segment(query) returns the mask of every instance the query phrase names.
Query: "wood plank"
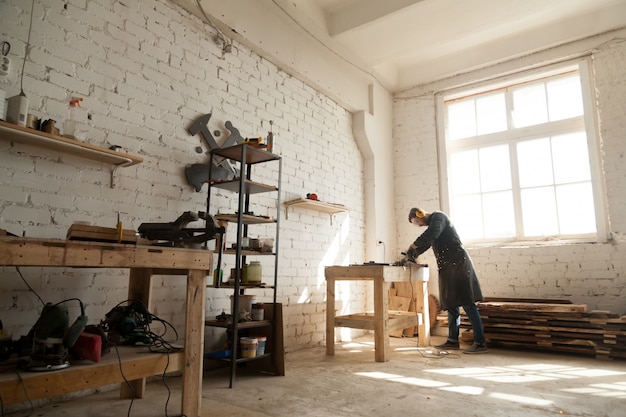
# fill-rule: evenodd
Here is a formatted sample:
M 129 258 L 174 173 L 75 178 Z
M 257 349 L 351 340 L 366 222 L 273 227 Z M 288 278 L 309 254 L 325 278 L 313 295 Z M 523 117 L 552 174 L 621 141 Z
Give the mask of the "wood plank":
M 126 243 L 135 243 L 139 240 L 134 230 L 122 229 L 121 236 L 117 228 L 104 227 L 79 224 L 76 223 L 71 225 L 67 232 L 67 239 L 72 240 L 81 240 L 101 242 Z
M 540 303 L 518 302 L 479 302 L 478 306 L 481 311 L 484 309 L 510 311 L 521 311 L 554 312 L 578 312 L 583 313 L 587 311 L 587 306 L 583 304 L 572 304 Z
M 395 296 L 390 295 L 389 302 L 389 306 L 390 310 L 394 310 L 407 312 L 409 311 L 409 307 L 412 301 L 411 297 Z M 390 332 L 390 337 L 403 337 L 403 329 L 399 329 Z M 397 293 L 397 288 L 390 289 L 390 294 L 393 292 Z
M 512 346 L 560 352 L 583 354 L 600 358 L 622 359 L 626 350 L 626 327 L 620 316 L 614 313 L 595 310 L 588 313 L 584 304 L 540 302 L 535 303 L 517 300 L 511 301 L 488 301 L 479 303 L 480 312 L 488 342 L 493 345 L 508 347 Z M 462 319 L 462 327 L 469 330 L 472 326 L 463 312 Z M 472 333 L 464 332 L 462 337 Z
M 0 265 L 11 266 L 39 266 L 104 268 L 130 268 L 143 267 L 156 269 L 161 268 L 192 269 L 212 270 L 212 254 L 208 251 L 200 249 L 190 249 L 108 243 L 74 241 L 55 239 L 45 239 L 10 237 L 0 237 Z
M 125 378 L 129 380 L 134 380 L 167 372 L 178 372 L 184 369 L 184 356 L 182 352 L 165 354 L 150 353 L 146 348 L 127 347 L 119 346 L 118 350 L 122 359 L 121 371 L 118 357 L 114 349 L 97 363 L 85 362 L 78 362 L 63 370 L 52 372 L 21 372 L 19 377 L 14 373 L 6 373 L 0 374 L 0 392 L 4 405 L 14 404 L 41 398 L 47 398 L 107 385 L 123 382 Z

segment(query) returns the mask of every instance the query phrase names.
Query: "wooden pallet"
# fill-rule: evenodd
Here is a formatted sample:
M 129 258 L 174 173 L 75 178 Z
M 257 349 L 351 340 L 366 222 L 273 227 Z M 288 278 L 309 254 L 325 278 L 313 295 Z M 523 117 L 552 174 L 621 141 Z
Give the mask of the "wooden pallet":
M 544 302 L 535 300 L 518 299 L 505 301 L 496 301 L 487 300 L 478 304 L 486 336 L 491 346 L 542 350 L 571 353 L 601 358 L 626 359 L 626 317 L 605 311 L 595 311 L 587 312 L 587 306 L 582 304 Z M 469 320 L 463 314 L 461 326 L 466 329 L 472 329 Z M 462 341 L 472 341 L 471 331 L 464 331 Z

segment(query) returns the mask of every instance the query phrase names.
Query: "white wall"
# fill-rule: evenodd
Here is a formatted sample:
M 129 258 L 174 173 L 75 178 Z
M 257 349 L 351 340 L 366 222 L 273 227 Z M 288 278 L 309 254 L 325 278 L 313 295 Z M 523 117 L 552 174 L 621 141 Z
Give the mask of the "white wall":
M 142 222 L 171 222 L 185 211 L 205 211 L 206 187 L 199 193 L 186 183 L 183 168 L 188 164 L 206 162 L 207 156 L 193 151 L 198 144 L 208 150 L 200 136 L 190 136 L 185 128 L 200 114 L 213 113 L 209 128 L 222 130 L 219 142 L 228 135 L 223 123 L 230 120 L 243 136 L 266 136 L 270 120 L 274 120 L 275 152 L 283 157 L 282 201 L 305 196 L 307 192 L 316 192 L 322 200 L 346 205 L 352 211 L 335 215 L 332 226 L 327 213 L 291 208 L 287 220 L 282 206 L 278 301 L 284 303 L 286 349 L 324 343 L 325 309 L 324 266 L 364 261 L 363 160 L 352 134 L 352 115 L 337 103 L 281 70 L 236 42 L 232 53 L 223 56 L 213 41 L 214 30 L 167 0 L 144 0 L 140 2 L 36 0 L 30 51 L 24 72 L 24 90 L 30 101 L 30 114 L 57 120 L 61 126 L 68 113 L 68 102 L 72 96 L 84 97 L 80 118 L 87 142 L 106 147 L 115 143 L 129 153 L 144 157 L 144 163 L 117 171 L 115 188 L 109 188 L 109 167 L 94 161 L 0 140 L 0 227 L 20 236 L 63 239 L 73 221 L 88 221 L 98 226 L 114 227 L 118 209 L 126 228 L 137 229 Z M 127 271 L 87 269 L 21 268 L 24 277 L 44 301 L 55 302 L 77 296 L 85 303 L 90 323 L 97 323 L 114 305 L 126 299 Z M 42 309 L 36 296 L 30 293 L 14 268 L 0 268 L 0 319 L 14 338 L 27 333 Z M 13 72 L 0 83 L 8 98 L 19 93 L 19 75 L 27 37 L 30 1 L 4 0 L 0 4 L 0 39 L 10 41 Z M 183 330 L 184 277 L 162 277 L 154 279 L 155 297 L 152 312 Z M 337 304 L 342 311 L 359 310 L 368 287 L 353 285 L 339 290 L 346 303 Z M 230 308 L 227 291 L 207 289 L 207 313 L 210 317 Z M 226 212 L 237 207 L 234 195 L 223 191 L 209 212 Z M 264 206 L 254 211 L 273 213 L 273 198 L 262 199 Z M 207 329 L 207 346 L 220 343 L 218 335 Z M 269 165 L 256 171 L 260 178 L 272 176 Z M 259 301 L 270 301 L 271 291 L 258 290 Z M 71 316 L 79 313 L 69 302 Z M 271 265 L 264 261 L 264 270 L 269 273 Z
M 435 109 L 435 93 L 474 81 L 491 78 L 520 69 L 539 66 L 575 56 L 590 54 L 592 58 L 598 122 L 602 146 L 601 150 L 610 228 L 612 239 L 609 243 L 569 244 L 536 247 L 520 246 L 510 247 L 468 248 L 476 266 L 485 296 L 547 298 L 569 299 L 575 303 L 586 303 L 589 309 L 599 309 L 621 314 L 626 314 L 626 189 L 626 170 L 623 159 L 626 153 L 625 128 L 626 100 L 626 33 L 622 32 L 593 38 L 559 48 L 547 50 L 526 58 L 428 85 L 420 86 L 395 96 L 394 116 L 394 129 L 396 164 L 396 218 L 400 225 L 407 222 L 407 214 L 410 206 L 419 206 L 429 211 L 441 209 L 440 201 Z M 407 247 L 423 229 L 399 227 L 399 247 Z M 435 268 L 431 268 L 432 291 L 437 292 Z M 432 266 L 436 264 L 430 250 L 424 257 Z

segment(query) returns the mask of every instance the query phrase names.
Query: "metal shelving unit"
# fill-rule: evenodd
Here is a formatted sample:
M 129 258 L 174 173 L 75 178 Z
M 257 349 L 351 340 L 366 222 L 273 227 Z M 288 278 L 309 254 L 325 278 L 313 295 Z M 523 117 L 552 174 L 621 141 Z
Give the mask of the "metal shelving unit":
M 278 283 L 278 259 L 279 237 L 280 207 L 280 193 L 282 169 L 282 161 L 281 157 L 259 148 L 245 144 L 241 144 L 221 149 L 215 149 L 211 151 L 211 161 L 215 157 L 222 157 L 237 163 L 239 170 L 239 178 L 221 181 L 209 181 L 207 200 L 207 213 L 210 212 L 212 190 L 216 188 L 230 191 L 238 194 L 238 208 L 236 213 L 215 215 L 216 219 L 237 224 L 235 249 L 222 251 L 224 242 L 220 242 L 220 247 L 215 249 L 219 252 L 216 269 L 220 271 L 222 255 L 235 256 L 235 267 L 236 277 L 234 286 L 221 286 L 219 279 L 216 287 L 222 287 L 233 291 L 233 301 L 232 324 L 228 325 L 214 321 L 208 321 L 204 324 L 208 326 L 231 328 L 232 336 L 232 342 L 230 358 L 224 358 L 231 363 L 230 388 L 234 385 L 237 363 L 266 359 L 270 356 L 275 355 L 277 346 L 283 347 L 282 341 L 268 339 L 268 344 L 272 346 L 274 352 L 253 358 L 237 358 L 239 331 L 252 328 L 271 327 L 271 334 L 273 338 L 282 337 L 282 329 L 277 329 L 278 322 L 282 325 L 282 320 L 278 319 L 279 312 L 277 308 L 276 297 L 276 291 Z M 243 274 L 243 267 L 248 256 L 269 256 L 274 256 L 273 282 L 271 286 L 273 290 L 273 299 L 271 315 L 272 320 L 268 321 L 239 323 L 239 296 L 244 294 L 245 290 L 254 287 L 243 285 L 241 281 Z M 274 253 L 244 250 L 242 243 L 244 237 L 248 236 L 249 227 L 259 224 L 275 224 Z M 276 215 L 275 219 L 249 214 L 252 205 L 251 196 L 255 194 L 276 192 Z M 259 182 L 252 181 L 252 171 L 255 164 L 274 162 L 278 164 L 277 178 L 271 185 Z M 275 373 L 279 374 L 285 370 L 282 366 L 276 366 Z M 209 178 L 211 178 L 213 163 L 209 170 Z

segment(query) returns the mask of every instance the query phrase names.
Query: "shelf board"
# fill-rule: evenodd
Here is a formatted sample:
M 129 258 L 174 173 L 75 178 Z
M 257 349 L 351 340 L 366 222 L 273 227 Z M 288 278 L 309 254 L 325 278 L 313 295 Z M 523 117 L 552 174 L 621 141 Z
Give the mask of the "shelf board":
M 182 371 L 185 367 L 185 360 L 183 352 L 169 353 L 150 353 L 147 348 L 123 346 L 117 346 L 120 357 L 113 350 L 101 358 L 100 362 L 78 361 L 72 362 L 69 368 L 54 371 L 40 372 L 20 372 L 19 376 L 14 373 L 8 373 L 0 374 L 0 394 L 5 405 L 19 403 L 66 394 L 77 391 L 118 383 L 122 383 L 126 380 L 134 380 L 150 376 L 163 374 L 166 369 L 168 373 Z M 124 376 L 119 372 L 123 366 Z
M 241 253 L 242 256 L 268 256 L 275 255 L 275 253 L 273 252 L 264 252 L 252 250 L 242 250 Z M 236 255 L 237 253 L 236 249 L 235 249 L 229 248 L 231 249 L 226 249 L 222 252 L 223 254 Z
M 0 121 L 0 139 L 16 142 L 33 146 L 45 148 L 81 157 L 106 163 L 111 165 L 125 167 L 141 163 L 143 158 L 119 152 L 76 140 L 20 126 L 16 124 Z
M 266 150 L 254 147 L 254 146 L 243 144 L 239 144 L 231 147 L 215 149 L 211 151 L 212 155 L 221 156 L 233 160 L 241 162 L 243 158 L 243 151 L 245 147 L 246 159 L 245 163 L 253 164 L 281 159 L 280 157 Z
M 276 223 L 275 219 L 266 218 L 253 215 L 244 214 L 242 217 L 242 224 L 269 224 Z M 214 216 L 217 220 L 221 220 L 231 222 L 238 222 L 238 215 L 234 213 L 219 213 Z
M 254 194 L 274 191 L 278 191 L 278 187 L 260 183 L 246 179 L 244 182 L 244 194 Z M 217 181 L 212 184 L 212 186 L 218 188 L 223 189 L 234 192 L 239 192 L 240 178 L 236 178 L 232 180 L 222 181 Z
M 350 211 L 350 209 L 340 204 L 330 203 L 324 202 L 317 200 L 313 200 L 306 198 L 299 198 L 297 199 L 290 200 L 283 203 L 286 207 L 286 214 L 285 218 L 288 219 L 288 211 L 290 207 L 298 207 L 315 210 L 327 213 L 329 213 L 331 217 L 331 225 L 332 223 L 332 216 L 337 213 L 343 212 Z
M 245 329 L 270 326 L 272 324 L 271 320 L 261 320 L 259 321 L 251 321 L 239 322 L 237 326 L 238 329 Z M 215 327 L 228 328 L 232 327 L 232 322 L 213 320 L 206 320 L 205 323 L 206 326 Z

